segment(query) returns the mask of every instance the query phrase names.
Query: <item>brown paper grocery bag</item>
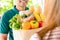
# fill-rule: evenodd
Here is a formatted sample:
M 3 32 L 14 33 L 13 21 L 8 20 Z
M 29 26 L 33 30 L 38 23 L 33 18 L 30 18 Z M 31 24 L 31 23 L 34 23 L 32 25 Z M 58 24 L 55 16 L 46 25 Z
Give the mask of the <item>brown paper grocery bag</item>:
M 13 32 L 14 40 L 29 40 L 32 35 L 40 30 L 42 28 L 37 28 L 37 29 L 25 30 L 14 30 L 13 28 Z

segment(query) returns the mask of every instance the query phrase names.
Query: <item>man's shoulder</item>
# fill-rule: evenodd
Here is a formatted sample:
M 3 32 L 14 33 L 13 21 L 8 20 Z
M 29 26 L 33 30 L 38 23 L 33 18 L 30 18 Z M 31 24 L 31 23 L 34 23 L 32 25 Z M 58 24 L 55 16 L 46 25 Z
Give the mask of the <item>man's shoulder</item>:
M 12 11 L 14 10 L 10 9 L 5 12 L 4 13 L 4 14 L 9 15 L 14 12 Z
M 2 20 L 3 21 L 8 22 L 14 15 L 13 10 L 11 9 L 5 12 L 4 13 L 1 18 Z
M 12 9 L 11 9 L 7 10 L 7 11 L 3 13 L 1 19 L 2 17 L 2 21 L 4 19 L 9 20 L 9 19 L 12 14 Z
M 12 11 L 14 10 L 10 9 L 5 12 L 6 14 L 14 12 Z
M 14 15 L 15 13 L 13 9 L 11 9 L 7 10 L 6 12 L 4 12 L 2 16 L 5 16 L 10 17 Z

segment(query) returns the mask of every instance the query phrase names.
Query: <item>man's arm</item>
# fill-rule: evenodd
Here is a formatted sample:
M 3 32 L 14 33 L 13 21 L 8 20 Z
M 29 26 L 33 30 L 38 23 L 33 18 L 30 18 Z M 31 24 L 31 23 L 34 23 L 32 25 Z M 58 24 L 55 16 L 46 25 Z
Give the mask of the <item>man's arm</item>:
M 0 34 L 0 40 L 7 40 L 7 34 Z
M 9 24 L 9 19 L 8 21 L 9 15 L 8 15 L 10 13 L 7 12 L 3 14 L 0 21 L 0 40 L 7 40 L 7 36 L 9 31 L 10 31 Z M 7 14 L 7 13 L 8 13 L 8 14 Z

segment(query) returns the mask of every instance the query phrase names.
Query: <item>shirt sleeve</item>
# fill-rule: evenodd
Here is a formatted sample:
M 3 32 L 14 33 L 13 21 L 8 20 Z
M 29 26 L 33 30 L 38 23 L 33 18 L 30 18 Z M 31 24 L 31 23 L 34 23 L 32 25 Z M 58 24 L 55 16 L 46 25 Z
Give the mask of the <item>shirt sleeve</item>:
M 8 22 L 9 17 L 8 17 L 7 13 L 4 13 L 2 16 L 1 20 L 0 21 L 0 34 L 8 34 L 9 30 L 10 30 L 9 25 L 9 20 Z

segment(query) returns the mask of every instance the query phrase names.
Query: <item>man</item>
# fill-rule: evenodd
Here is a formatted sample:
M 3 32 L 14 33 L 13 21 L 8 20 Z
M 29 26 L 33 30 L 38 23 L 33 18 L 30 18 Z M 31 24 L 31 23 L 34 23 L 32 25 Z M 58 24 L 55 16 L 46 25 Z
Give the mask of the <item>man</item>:
M 19 13 L 19 11 L 23 11 L 28 9 L 26 6 L 26 5 L 28 1 L 29 0 L 15 0 L 16 2 L 16 6 L 15 4 L 14 8 L 11 9 L 4 13 L 1 20 L 0 27 L 0 40 L 7 40 L 7 36 L 9 32 L 9 40 L 14 40 L 13 37 L 13 33 L 11 28 L 9 28 L 9 20 L 15 15 Z

